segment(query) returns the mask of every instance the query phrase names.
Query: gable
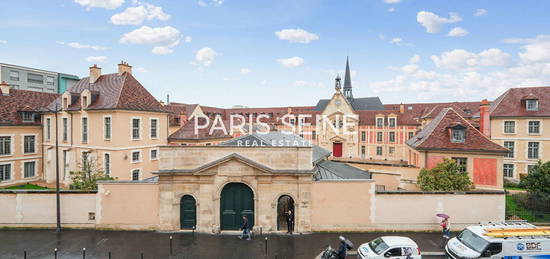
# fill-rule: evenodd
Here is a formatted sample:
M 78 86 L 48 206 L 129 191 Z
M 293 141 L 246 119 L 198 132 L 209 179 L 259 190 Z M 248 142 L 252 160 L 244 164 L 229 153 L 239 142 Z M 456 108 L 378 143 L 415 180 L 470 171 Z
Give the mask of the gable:
M 322 110 L 322 115 L 326 115 L 328 116 L 337 113 L 341 113 L 345 115 L 351 115 L 356 114 L 351 105 L 345 97 L 339 92 L 338 92 L 333 95 L 333 96 L 328 102 L 323 111 Z

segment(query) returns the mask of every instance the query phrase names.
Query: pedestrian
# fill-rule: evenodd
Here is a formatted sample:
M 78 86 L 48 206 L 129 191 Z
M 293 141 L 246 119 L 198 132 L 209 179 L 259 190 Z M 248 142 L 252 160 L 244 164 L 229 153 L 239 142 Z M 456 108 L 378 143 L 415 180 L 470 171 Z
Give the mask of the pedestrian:
M 242 233 L 239 237 L 241 239 L 246 237 L 246 240 L 251 240 L 250 230 L 249 229 L 248 220 L 246 215 L 243 215 L 242 218 L 243 222 L 241 228 L 243 232 Z
M 442 227 L 443 238 L 448 239 L 450 238 L 450 223 L 449 218 L 451 217 L 447 217 L 442 219 L 440 226 Z
M 287 230 L 289 234 L 292 234 L 294 227 L 294 213 L 293 215 L 292 210 L 289 209 L 286 215 L 287 225 Z

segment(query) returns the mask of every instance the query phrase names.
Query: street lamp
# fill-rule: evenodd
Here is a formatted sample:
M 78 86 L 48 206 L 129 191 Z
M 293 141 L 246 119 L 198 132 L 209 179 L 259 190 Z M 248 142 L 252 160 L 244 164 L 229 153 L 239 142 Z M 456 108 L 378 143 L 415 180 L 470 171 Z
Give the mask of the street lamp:
M 61 225 L 60 204 L 60 192 L 59 171 L 59 157 L 58 128 L 58 110 L 59 112 L 58 106 L 57 99 L 55 102 L 55 110 L 53 110 L 46 108 L 49 112 L 54 112 L 55 116 L 55 150 L 56 156 L 55 154 L 56 164 L 56 232 L 60 232 L 61 230 Z

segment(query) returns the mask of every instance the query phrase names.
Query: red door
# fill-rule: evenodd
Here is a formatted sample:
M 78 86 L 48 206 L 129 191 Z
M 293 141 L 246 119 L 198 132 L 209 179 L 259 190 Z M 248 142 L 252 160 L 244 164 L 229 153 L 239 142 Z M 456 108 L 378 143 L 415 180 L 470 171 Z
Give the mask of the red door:
M 333 143 L 333 156 L 336 157 L 342 157 L 342 143 Z

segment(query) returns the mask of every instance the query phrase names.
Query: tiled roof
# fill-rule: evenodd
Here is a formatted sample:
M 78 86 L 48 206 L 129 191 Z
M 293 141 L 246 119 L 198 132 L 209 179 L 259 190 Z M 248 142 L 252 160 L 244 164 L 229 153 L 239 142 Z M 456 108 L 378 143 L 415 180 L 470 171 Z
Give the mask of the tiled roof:
M 195 117 L 186 123 L 176 131 L 169 136 L 167 140 L 205 140 L 210 139 L 229 138 L 233 138 L 229 133 L 229 121 L 222 121 L 223 125 L 226 129 L 225 133 L 223 130 L 215 128 L 210 135 L 210 129 L 213 127 L 218 127 L 221 125 L 216 125 L 211 120 L 209 124 L 208 122 L 208 127 L 204 128 L 197 127 L 197 131 L 195 135 Z M 199 118 L 196 125 L 206 125 L 206 118 Z
M 32 124 L 40 125 L 40 120 L 33 123 L 23 123 L 19 113 L 17 112 L 26 111 L 34 111 L 39 112 L 59 96 L 59 94 L 14 89 L 12 88 L 9 93 L 10 94 L 5 96 L 0 93 L 0 125 L 34 125 Z
M 491 117 L 500 117 L 523 116 L 531 116 L 535 117 L 542 116 L 550 116 L 550 86 L 545 87 L 537 87 L 515 88 L 510 89 L 496 99 L 492 104 L 489 111 Z M 530 111 L 526 110 L 525 99 L 538 99 L 539 106 L 537 111 Z
M 188 106 L 184 104 L 174 103 L 170 103 L 162 107 L 164 110 L 169 113 L 169 122 L 170 126 L 177 126 L 181 125 L 182 122 L 177 120 L 178 117 L 179 119 L 181 115 L 186 115 L 187 111 L 186 107 Z
M 493 142 L 480 132 L 457 112 L 451 108 L 445 108 L 423 129 L 415 136 L 407 141 L 408 145 L 418 150 L 462 151 L 498 153 L 504 153 L 508 151 L 507 149 Z M 450 128 L 459 125 L 465 128 L 465 141 L 461 143 L 451 143 Z
M 101 75 L 94 84 L 90 84 L 88 77 L 82 79 L 68 91 L 73 98 L 69 110 L 79 110 L 81 106 L 79 97 L 82 92 L 87 89 L 91 91 L 92 95 L 92 103 L 84 110 L 113 109 L 131 110 L 138 111 L 167 112 L 161 105 L 131 74 L 126 72 L 121 75 L 117 73 Z M 58 97 L 56 101 L 61 108 L 61 97 Z M 55 108 L 55 103 L 49 105 L 50 110 Z

